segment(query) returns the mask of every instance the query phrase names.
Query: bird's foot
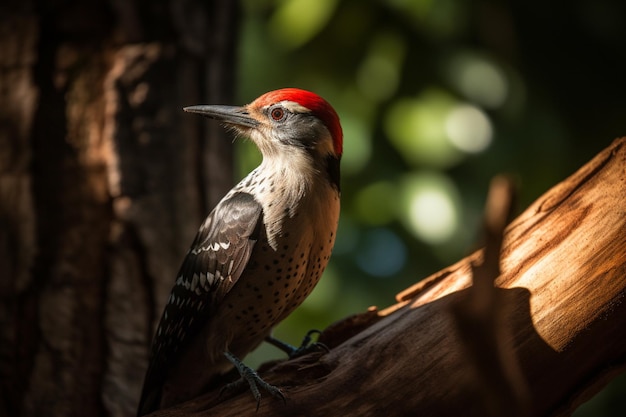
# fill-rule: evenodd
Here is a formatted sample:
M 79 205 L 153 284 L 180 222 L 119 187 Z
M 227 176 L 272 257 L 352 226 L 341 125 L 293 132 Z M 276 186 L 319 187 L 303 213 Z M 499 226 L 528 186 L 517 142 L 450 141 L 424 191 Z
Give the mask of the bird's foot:
M 266 337 L 266 341 L 288 354 L 290 359 L 296 358 L 305 354 L 317 351 L 325 351 L 327 354 L 330 350 L 325 344 L 318 342 L 312 342 L 312 334 L 321 334 L 320 330 L 310 330 L 304 337 L 300 347 L 296 347 L 277 339 L 270 335 Z
M 220 396 L 226 391 L 238 391 L 244 388 L 248 384 L 249 388 L 257 403 L 256 409 L 258 410 L 260 405 L 261 397 L 260 389 L 262 388 L 276 398 L 279 398 L 286 402 L 285 396 L 279 388 L 266 382 L 260 377 L 256 371 L 246 365 L 230 352 L 225 352 L 224 354 L 229 361 L 235 366 L 241 377 L 240 379 L 228 384 L 221 389 Z

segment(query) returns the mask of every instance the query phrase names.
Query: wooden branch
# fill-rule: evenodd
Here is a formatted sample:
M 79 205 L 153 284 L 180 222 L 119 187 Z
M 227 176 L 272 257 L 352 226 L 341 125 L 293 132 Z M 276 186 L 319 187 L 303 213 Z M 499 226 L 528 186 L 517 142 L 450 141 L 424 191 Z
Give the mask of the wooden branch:
M 398 304 L 380 311 L 375 309 L 346 319 L 326 329 L 319 340 L 331 347 L 331 352 L 278 363 L 260 372 L 267 381 L 282 387 L 287 397 L 287 404 L 265 397 L 257 413 L 250 393 L 219 399 L 217 390 L 176 408 L 157 412 L 152 416 L 244 416 L 345 416 L 411 415 L 440 416 L 534 415 L 549 416 L 567 415 L 626 367 L 626 302 L 626 138 L 619 139 L 570 177 L 547 192 L 507 227 L 501 242 L 498 233 L 487 236 L 486 247 L 397 295 Z M 503 182 L 504 197 L 490 199 L 503 207 L 486 220 L 488 234 L 501 227 L 510 201 L 510 186 Z

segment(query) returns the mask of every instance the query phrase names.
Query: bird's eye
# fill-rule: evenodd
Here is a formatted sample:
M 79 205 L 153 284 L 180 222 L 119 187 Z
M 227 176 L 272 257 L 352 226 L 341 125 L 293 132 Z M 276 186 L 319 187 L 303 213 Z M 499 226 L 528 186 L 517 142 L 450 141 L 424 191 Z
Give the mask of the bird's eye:
M 278 121 L 282 120 L 284 118 L 285 114 L 285 110 L 281 107 L 276 107 L 271 110 L 270 114 L 273 120 Z

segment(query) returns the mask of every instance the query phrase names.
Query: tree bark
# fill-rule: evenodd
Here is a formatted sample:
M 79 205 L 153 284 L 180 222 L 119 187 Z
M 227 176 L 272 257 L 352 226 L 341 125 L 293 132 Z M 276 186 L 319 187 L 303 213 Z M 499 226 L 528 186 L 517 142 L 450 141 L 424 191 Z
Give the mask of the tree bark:
M 486 219 L 486 247 L 397 295 L 397 304 L 383 310 L 374 309 L 346 319 L 326 329 L 319 339 L 331 349 L 327 354 L 313 354 L 263 367 L 261 374 L 266 381 L 281 387 L 287 398 L 286 402 L 264 397 L 258 413 L 249 392 L 219 399 L 219 390 L 173 409 L 157 411 L 153 416 L 296 416 L 384 415 L 471 416 L 565 416 L 626 368 L 626 302 L 626 137 L 615 142 L 569 178 L 551 189 L 521 214 L 499 236 L 510 201 L 510 188 L 498 181 L 490 197 Z
M 102 0 L 76 2 L 37 1 L 9 2 L 0 8 L 0 416 L 123 416 L 134 415 L 144 375 L 150 341 L 180 261 L 204 216 L 232 184 L 232 143 L 223 130 L 193 117 L 184 116 L 181 108 L 185 105 L 232 102 L 235 45 L 237 40 L 237 3 L 229 0 L 147 2 Z

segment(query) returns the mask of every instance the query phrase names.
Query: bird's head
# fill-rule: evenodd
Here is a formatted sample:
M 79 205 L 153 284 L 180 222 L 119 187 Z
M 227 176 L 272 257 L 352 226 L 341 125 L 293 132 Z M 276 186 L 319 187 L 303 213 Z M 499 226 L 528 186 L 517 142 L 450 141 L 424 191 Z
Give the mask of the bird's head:
M 286 88 L 269 92 L 259 97 L 250 104 L 244 106 L 200 105 L 183 108 L 188 112 L 197 113 L 207 117 L 221 121 L 225 124 L 234 128 L 240 133 L 249 137 L 257 145 L 264 157 L 281 157 L 285 155 L 293 155 L 296 150 L 303 151 L 314 159 L 331 157 L 339 161 L 343 150 L 343 134 L 337 113 L 328 102 L 316 94 L 308 91 L 294 88 Z

